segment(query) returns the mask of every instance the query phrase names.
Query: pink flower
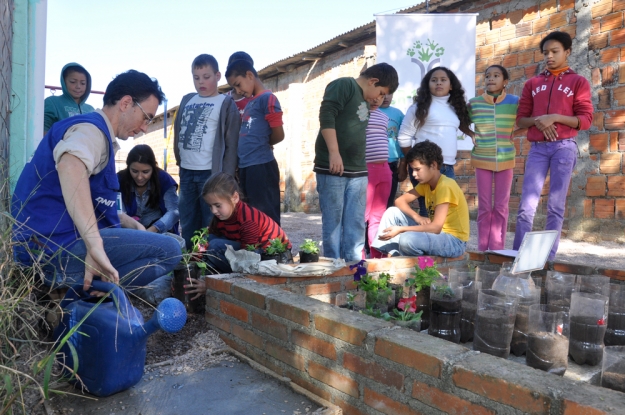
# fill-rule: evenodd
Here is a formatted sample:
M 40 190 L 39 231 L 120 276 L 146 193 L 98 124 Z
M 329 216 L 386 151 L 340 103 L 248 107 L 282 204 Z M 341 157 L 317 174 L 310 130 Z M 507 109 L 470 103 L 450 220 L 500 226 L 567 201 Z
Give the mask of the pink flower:
M 418 265 L 421 270 L 423 270 L 428 267 L 432 267 L 434 264 L 434 262 L 432 258 L 430 257 L 418 257 Z
M 407 298 L 401 298 L 398 304 L 398 309 L 405 311 L 405 308 L 407 304 L 409 307 L 409 311 L 414 313 L 415 311 L 416 313 L 416 302 L 417 298 L 415 294 L 414 296 Z

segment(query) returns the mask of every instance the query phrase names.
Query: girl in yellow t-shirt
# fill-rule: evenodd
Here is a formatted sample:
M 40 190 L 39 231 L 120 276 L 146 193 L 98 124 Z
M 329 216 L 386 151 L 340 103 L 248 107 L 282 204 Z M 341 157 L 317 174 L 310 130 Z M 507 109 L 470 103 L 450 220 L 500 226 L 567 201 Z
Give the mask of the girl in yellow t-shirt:
M 413 176 L 418 182 L 414 189 L 395 200 L 395 206 L 387 209 L 381 220 L 377 236 L 371 245 L 373 249 L 394 256 L 399 255 L 412 256 L 431 255 L 445 257 L 457 257 L 464 254 L 470 231 L 468 207 L 463 193 L 456 181 L 441 174 L 440 167 L 443 163 L 441 148 L 433 142 L 425 141 L 417 144 L 407 153 L 406 160 L 412 169 Z M 409 205 L 421 196 L 425 197 L 428 217 L 419 216 Z

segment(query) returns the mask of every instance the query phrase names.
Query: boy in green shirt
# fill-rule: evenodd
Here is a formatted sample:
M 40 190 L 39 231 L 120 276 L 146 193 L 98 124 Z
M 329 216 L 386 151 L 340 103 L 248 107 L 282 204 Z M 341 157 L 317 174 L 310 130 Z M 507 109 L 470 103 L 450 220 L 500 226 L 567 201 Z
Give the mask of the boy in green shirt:
M 322 216 L 322 233 L 324 256 L 331 258 L 343 258 L 347 261 L 357 261 L 362 259 L 365 237 L 365 222 L 364 217 L 366 201 L 367 171 L 365 156 L 366 137 L 365 133 L 369 116 L 369 104 L 380 105 L 386 94 L 394 93 L 398 86 L 398 76 L 396 70 L 389 64 L 381 63 L 366 69 L 357 79 L 346 77 L 332 81 L 326 88 L 320 110 L 320 129 L 315 146 L 314 170 L 316 174 L 317 188 Z

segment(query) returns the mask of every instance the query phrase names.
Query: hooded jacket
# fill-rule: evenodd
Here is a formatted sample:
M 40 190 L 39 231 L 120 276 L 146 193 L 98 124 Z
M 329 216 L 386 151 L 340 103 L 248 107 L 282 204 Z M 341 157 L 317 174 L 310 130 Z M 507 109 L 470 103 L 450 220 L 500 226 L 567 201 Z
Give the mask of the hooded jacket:
M 518 123 L 519 118 L 536 117 L 548 114 L 558 114 L 568 116 L 576 116 L 579 120 L 579 128 L 575 129 L 566 125 L 555 123 L 559 140 L 575 138 L 578 130 L 588 130 L 591 125 L 594 111 L 592 101 L 590 86 L 588 80 L 570 68 L 556 77 L 547 70 L 527 81 L 524 86 L 520 100 L 516 119 Z M 530 126 L 527 133 L 527 139 L 532 142 L 541 141 L 546 141 L 545 136 L 536 126 Z
M 62 90 L 62 95 L 58 96 L 51 96 L 45 99 L 44 104 L 44 134 L 48 131 L 55 122 L 68 118 L 75 115 L 89 113 L 94 111 L 93 107 L 85 103 L 90 94 L 92 85 L 90 73 L 83 67 L 76 63 L 68 63 L 62 68 L 60 79 Z M 65 80 L 66 71 L 72 67 L 79 67 L 87 72 L 87 83 L 85 92 L 82 97 L 78 105 L 69 93 Z

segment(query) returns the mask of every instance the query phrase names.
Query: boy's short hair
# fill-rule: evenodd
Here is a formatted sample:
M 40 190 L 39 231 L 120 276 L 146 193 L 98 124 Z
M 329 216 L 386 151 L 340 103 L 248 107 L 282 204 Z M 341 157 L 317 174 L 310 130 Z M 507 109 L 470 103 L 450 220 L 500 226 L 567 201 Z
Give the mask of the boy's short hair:
M 219 66 L 217 61 L 212 55 L 206 54 L 201 54 L 194 59 L 192 63 L 192 69 L 200 69 L 209 66 L 212 68 L 215 73 L 219 72 Z
M 414 161 L 419 161 L 421 164 L 429 166 L 436 162 L 439 169 L 443 166 L 443 157 L 441 148 L 433 142 L 427 140 L 416 144 L 410 149 L 406 155 L 406 162 L 410 163 Z
M 161 89 L 157 80 L 150 77 L 144 73 L 134 70 L 130 70 L 116 76 L 107 86 L 103 99 L 104 106 L 113 106 L 124 96 L 129 95 L 137 102 L 141 102 L 147 99 L 152 95 L 158 100 L 160 106 L 165 96 Z
M 380 86 L 389 88 L 389 93 L 392 94 L 397 90 L 399 84 L 398 81 L 398 76 L 397 72 L 394 67 L 386 63 L 379 63 L 368 68 L 359 75 L 367 79 L 376 78 L 379 80 L 374 86 L 376 87 Z
M 258 75 L 252 64 L 246 60 L 239 59 L 235 61 L 228 65 L 225 76 L 227 79 L 233 76 L 235 77 L 240 76 L 245 77 L 248 71 L 252 72 L 255 77 L 258 78 Z
M 548 41 L 553 40 L 557 41 L 562 44 L 564 50 L 571 50 L 572 44 L 572 39 L 569 33 L 559 31 L 555 31 L 550 33 L 541 40 L 540 45 L 540 51 L 542 51 L 544 44 Z
M 249 62 L 253 65 L 254 65 L 254 61 L 248 53 L 241 51 L 237 51 L 232 54 L 229 58 L 228 62 L 228 66 L 232 63 L 237 60 L 245 60 Z
M 77 66 L 70 66 L 65 69 L 63 73 L 63 78 L 65 78 L 74 72 L 82 74 L 88 79 L 89 79 L 89 73 L 83 67 L 79 66 L 75 65 Z

